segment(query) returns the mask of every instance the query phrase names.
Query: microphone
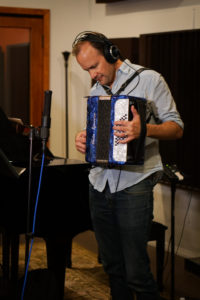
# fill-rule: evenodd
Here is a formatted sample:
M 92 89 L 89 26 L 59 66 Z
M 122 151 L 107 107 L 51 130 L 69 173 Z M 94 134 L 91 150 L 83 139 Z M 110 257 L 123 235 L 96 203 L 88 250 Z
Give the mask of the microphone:
M 51 120 L 50 115 L 51 105 L 51 101 L 52 91 L 50 90 L 49 90 L 45 91 L 44 107 L 42 115 L 42 122 L 40 130 L 40 138 L 42 139 L 43 145 L 43 150 L 45 150 L 45 146 L 49 136 L 49 131 Z

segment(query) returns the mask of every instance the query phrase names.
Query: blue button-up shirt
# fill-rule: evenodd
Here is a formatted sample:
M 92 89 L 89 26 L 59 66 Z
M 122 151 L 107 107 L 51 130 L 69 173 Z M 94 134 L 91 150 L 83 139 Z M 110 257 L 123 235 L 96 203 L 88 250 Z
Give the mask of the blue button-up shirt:
M 145 159 L 143 165 L 125 165 L 111 169 L 109 168 L 96 167 L 91 169 L 89 176 L 90 183 L 99 191 L 103 191 L 107 182 L 109 185 L 111 193 L 122 190 L 139 182 L 153 173 L 162 170 L 162 163 L 159 151 L 159 142 L 157 139 L 146 137 L 145 146 Z M 177 123 L 183 128 L 183 123 L 177 110 L 176 105 L 169 89 L 163 77 L 155 71 L 151 70 L 145 70 L 138 75 L 125 89 L 121 94 L 144 98 L 151 102 L 152 100 L 155 105 L 158 117 L 161 122 L 169 121 L 173 121 Z M 138 65 L 131 64 L 129 60 L 125 60 L 117 71 L 115 80 L 112 87 L 112 92 L 114 95 L 117 91 L 126 80 L 134 74 L 134 71 L 142 67 Z M 103 96 L 107 94 L 104 89 L 100 84 L 96 83 L 91 90 L 91 96 Z M 156 119 L 151 118 L 150 122 L 154 123 Z

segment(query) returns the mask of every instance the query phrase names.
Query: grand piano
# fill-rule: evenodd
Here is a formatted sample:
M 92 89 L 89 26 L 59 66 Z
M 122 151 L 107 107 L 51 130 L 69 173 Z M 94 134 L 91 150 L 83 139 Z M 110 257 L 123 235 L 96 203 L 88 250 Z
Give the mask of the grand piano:
M 64 291 L 65 272 L 66 266 L 71 267 L 71 249 L 73 236 L 92 228 L 89 210 L 88 195 L 88 176 L 89 164 L 80 161 L 55 157 L 47 148 L 46 152 L 36 219 L 35 230 L 35 236 L 43 238 L 46 242 L 47 256 L 47 265 L 49 270 L 53 271 L 59 287 L 59 294 L 58 299 L 63 299 Z M 1 189 L 0 212 L 0 226 L 3 237 L 3 275 L 9 279 L 9 251 L 11 246 L 12 263 L 11 266 L 11 280 L 15 282 L 18 278 L 18 262 L 19 240 L 20 234 L 27 234 L 27 213 L 30 212 L 30 227 L 32 230 L 32 222 L 39 181 L 41 161 L 41 141 L 36 139 L 33 144 L 33 158 L 31 177 L 30 205 L 28 205 L 29 181 L 30 177 L 28 164 L 29 160 L 30 146 L 30 142 L 27 135 L 23 135 L 21 131 L 16 132 L 16 129 L 0 109 L 0 173 Z

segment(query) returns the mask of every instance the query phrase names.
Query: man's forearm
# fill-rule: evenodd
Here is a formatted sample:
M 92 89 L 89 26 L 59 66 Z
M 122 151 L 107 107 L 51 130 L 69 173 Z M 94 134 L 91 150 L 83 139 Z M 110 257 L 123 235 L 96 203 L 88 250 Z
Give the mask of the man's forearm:
M 147 124 L 147 136 L 149 137 L 156 138 L 162 140 L 169 140 L 178 139 L 182 137 L 183 133 L 183 129 L 176 123 L 172 121 L 167 121 L 161 124 Z

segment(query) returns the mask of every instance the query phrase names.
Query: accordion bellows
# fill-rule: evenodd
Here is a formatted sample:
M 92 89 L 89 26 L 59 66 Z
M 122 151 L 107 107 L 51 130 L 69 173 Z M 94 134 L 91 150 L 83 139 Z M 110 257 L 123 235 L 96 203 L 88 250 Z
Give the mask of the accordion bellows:
M 87 124 L 86 155 L 86 161 L 93 164 L 102 165 L 100 164 L 107 165 L 140 164 L 144 164 L 144 147 L 146 132 L 146 99 L 131 96 L 121 95 L 116 96 L 92 96 L 87 98 Z M 118 143 L 120 138 L 115 136 L 113 128 L 115 120 L 131 120 L 133 117 L 130 109 L 133 104 L 140 116 L 141 122 L 141 133 L 139 138 L 125 144 Z

